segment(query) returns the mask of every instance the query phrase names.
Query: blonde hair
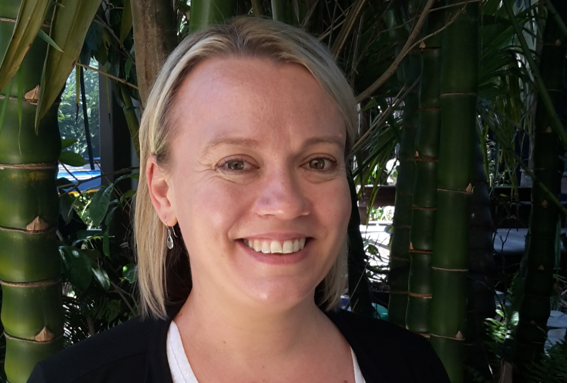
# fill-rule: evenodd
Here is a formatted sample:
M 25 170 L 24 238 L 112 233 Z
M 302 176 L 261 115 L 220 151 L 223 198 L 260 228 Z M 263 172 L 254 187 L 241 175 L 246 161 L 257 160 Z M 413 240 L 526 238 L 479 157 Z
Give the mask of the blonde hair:
M 313 37 L 301 30 L 279 22 L 253 17 L 238 17 L 220 25 L 211 26 L 186 37 L 170 55 L 163 66 L 150 93 L 140 126 L 140 175 L 134 225 L 138 259 L 138 277 L 142 314 L 156 318 L 166 318 L 165 304 L 180 303 L 186 299 L 191 289 L 191 278 L 188 255 L 177 225 L 175 229 L 178 235 L 173 250 L 166 249 L 167 229 L 154 210 L 149 194 L 145 172 L 148 156 L 155 155 L 159 164 L 169 167 L 169 145 L 175 131 L 170 113 L 181 83 L 199 62 L 210 58 L 231 56 L 258 57 L 269 59 L 279 64 L 295 63 L 305 67 L 334 101 L 346 125 L 346 154 L 349 154 L 357 124 L 357 110 L 352 89 L 328 50 Z M 347 241 L 345 240 L 339 255 L 327 275 L 316 290 L 316 302 L 327 311 L 337 307 L 347 279 Z

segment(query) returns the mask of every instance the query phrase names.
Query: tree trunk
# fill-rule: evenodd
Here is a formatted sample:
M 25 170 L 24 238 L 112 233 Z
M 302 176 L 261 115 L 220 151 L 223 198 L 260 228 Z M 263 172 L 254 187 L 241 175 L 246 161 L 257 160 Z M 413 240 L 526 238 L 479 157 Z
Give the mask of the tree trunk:
M 447 21 L 462 7 L 466 8 L 443 33 L 441 91 L 441 109 L 440 160 L 437 172 L 437 207 L 432 265 L 432 288 L 433 296 L 430 307 L 430 328 L 431 342 L 442 361 L 453 383 L 463 382 L 463 347 L 465 324 L 467 278 L 469 262 L 469 198 L 472 193 L 473 146 L 476 122 L 476 102 L 478 82 L 478 23 L 479 7 L 478 3 L 469 3 L 464 0 L 449 0 L 446 5 L 452 5 L 447 10 Z
M 417 122 L 418 96 L 415 89 L 404 98 L 403 124 L 400 137 L 398 158 L 399 162 L 395 202 L 392 237 L 390 245 L 390 269 L 388 280 L 390 290 L 388 311 L 390 322 L 406 328 L 406 315 L 408 299 L 408 283 L 410 263 L 410 256 L 409 252 L 412 211 L 412 194 L 415 176 L 415 141 Z M 399 3 L 394 2 L 385 14 L 391 40 L 397 43 L 397 53 L 407 39 L 407 32 L 401 27 L 402 19 L 400 14 Z M 419 75 L 420 69 L 420 63 L 410 55 L 402 63 L 397 74 L 400 82 L 405 83 L 405 88 L 409 88 Z
M 131 0 L 131 6 L 137 68 L 137 75 L 139 92 L 142 105 L 145 108 L 148 96 L 155 81 L 156 77 L 169 54 L 174 50 L 177 45 L 177 28 L 174 9 L 172 0 Z
M 557 252 L 560 233 L 560 217 L 558 207 L 549 201 L 545 192 L 535 183 L 532 189 L 532 207 L 525 254 L 526 260 L 526 271 L 524 283 L 524 294 L 519 312 L 519 321 L 516 331 L 516 350 L 515 361 L 520 367 L 537 360 L 542 352 L 546 338 L 546 325 L 550 312 L 550 297 L 553 292 L 555 261 L 558 256 Z M 559 155 L 563 151 L 557 134 L 551 127 L 551 121 L 554 116 L 550 116 L 542 102 L 538 102 L 535 121 L 533 154 L 534 174 L 557 198 L 560 193 L 560 185 L 563 168 Z M 548 17 L 543 38 L 543 46 L 540 63 L 540 72 L 554 106 L 557 110 L 564 97 L 563 84 L 565 71 L 564 67 L 566 54 L 566 40 L 554 18 Z M 555 0 L 554 4 L 560 16 L 565 20 L 566 14 L 566 0 Z
M 5 370 L 9 381 L 13 383 L 26 382 L 35 364 L 58 351 L 62 347 L 63 323 L 60 278 L 60 258 L 55 233 L 59 211 L 56 178 L 61 144 L 57 118 L 58 100 L 41 121 L 37 135 L 34 128 L 37 100 L 27 94 L 19 107 L 18 95 L 28 92 L 39 86 L 47 47 L 44 41 L 36 39 L 30 48 L 18 72 L 12 81 L 0 94 L 0 105 L 7 103 L 6 113 L 0 128 L 0 276 L 3 298 L 1 319 L 5 329 L 6 343 Z M 20 4 L 20 0 L 8 0 L 0 4 L 0 56 L 4 55 L 10 40 Z
M 409 293 L 406 322 L 409 329 L 422 335 L 428 337 L 429 331 L 428 311 L 432 297 L 431 280 L 431 261 L 433 249 L 433 240 L 436 209 L 436 172 L 438 164 L 440 129 L 440 87 L 441 53 L 441 35 L 437 34 L 425 41 L 425 45 L 420 48 L 422 62 L 421 81 L 419 96 L 419 126 L 417 134 L 415 159 L 416 171 L 416 176 L 413 194 L 411 240 L 412 246 L 410 250 L 411 262 L 409 281 Z M 432 12 L 429 16 L 425 30 L 425 35 L 435 32 L 444 25 L 444 11 L 437 10 Z M 444 5 L 440 1 L 435 4 L 435 9 Z

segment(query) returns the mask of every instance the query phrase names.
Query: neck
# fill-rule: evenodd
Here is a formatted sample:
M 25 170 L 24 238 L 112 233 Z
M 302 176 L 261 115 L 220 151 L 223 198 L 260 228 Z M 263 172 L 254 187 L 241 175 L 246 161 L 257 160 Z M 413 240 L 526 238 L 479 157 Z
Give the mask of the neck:
M 283 360 L 298 354 L 301 349 L 317 338 L 321 328 L 325 329 L 325 321 L 330 322 L 315 304 L 312 295 L 307 297 L 296 306 L 282 309 L 263 307 L 247 307 L 244 303 L 212 296 L 214 294 L 203 294 L 204 290 L 195 284 L 190 296 L 174 320 L 179 328 L 187 353 L 189 348 L 205 351 L 209 350 L 215 355 L 223 356 L 232 354 L 235 359 L 242 359 L 246 364 L 250 361 Z

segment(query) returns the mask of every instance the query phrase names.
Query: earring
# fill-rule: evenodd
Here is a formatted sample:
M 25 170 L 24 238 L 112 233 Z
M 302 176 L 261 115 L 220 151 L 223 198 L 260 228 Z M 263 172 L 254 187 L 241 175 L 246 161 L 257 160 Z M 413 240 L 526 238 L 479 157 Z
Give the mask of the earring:
M 177 236 L 174 229 L 166 224 L 167 230 L 167 234 L 168 234 L 166 242 L 167 248 L 171 250 L 174 246 L 174 242 L 172 237 L 172 233 L 177 239 Z
M 168 249 L 172 249 L 174 246 L 173 237 L 172 239 L 171 231 L 169 226 L 167 226 L 167 230 L 168 236 L 166 242 L 167 247 Z

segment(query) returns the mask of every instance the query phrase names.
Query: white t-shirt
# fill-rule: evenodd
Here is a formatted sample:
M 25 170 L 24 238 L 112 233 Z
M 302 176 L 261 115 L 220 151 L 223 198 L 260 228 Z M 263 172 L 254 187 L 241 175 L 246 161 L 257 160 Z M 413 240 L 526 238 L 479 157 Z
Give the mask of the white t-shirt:
M 199 383 L 193 372 L 186 355 L 178 328 L 174 321 L 172 321 L 169 328 L 167 339 L 167 355 L 173 383 Z M 353 360 L 354 374 L 355 383 L 365 383 L 365 381 L 358 364 L 355 354 L 351 347 L 351 352 Z

